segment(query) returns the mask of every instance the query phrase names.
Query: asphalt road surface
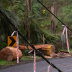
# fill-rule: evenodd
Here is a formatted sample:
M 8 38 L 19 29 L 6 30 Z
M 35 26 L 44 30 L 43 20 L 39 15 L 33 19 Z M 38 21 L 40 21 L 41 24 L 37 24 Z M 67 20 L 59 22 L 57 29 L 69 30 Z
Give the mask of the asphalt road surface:
M 68 57 L 66 58 L 61 58 L 49 59 L 51 63 L 52 62 L 53 63 L 64 72 L 72 72 L 72 57 Z M 0 72 L 34 72 L 33 69 L 33 62 L 25 64 L 22 64 L 10 67 L 3 69 L 0 70 Z M 48 66 L 49 66 L 43 59 L 42 61 L 38 61 L 36 64 L 36 72 L 48 72 Z M 50 68 L 50 72 L 58 72 L 58 71 L 51 67 Z

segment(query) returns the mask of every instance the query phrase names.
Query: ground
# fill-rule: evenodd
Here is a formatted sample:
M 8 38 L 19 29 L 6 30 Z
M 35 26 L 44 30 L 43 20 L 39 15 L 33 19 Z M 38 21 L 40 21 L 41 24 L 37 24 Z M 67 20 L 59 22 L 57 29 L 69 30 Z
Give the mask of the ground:
M 72 72 L 72 57 L 68 57 L 64 58 L 55 58 L 49 59 L 49 61 L 56 65 L 58 68 L 62 70 L 62 72 Z M 19 65 L 11 66 L 7 68 L 1 69 L 0 72 L 25 72 L 23 71 L 28 72 L 33 72 L 33 61 L 26 63 L 24 63 Z M 37 61 L 36 66 L 36 72 L 48 72 L 48 68 L 49 64 L 48 64 L 43 60 L 39 60 L 41 61 Z M 50 67 L 50 72 L 59 72 L 57 70 L 52 67 Z

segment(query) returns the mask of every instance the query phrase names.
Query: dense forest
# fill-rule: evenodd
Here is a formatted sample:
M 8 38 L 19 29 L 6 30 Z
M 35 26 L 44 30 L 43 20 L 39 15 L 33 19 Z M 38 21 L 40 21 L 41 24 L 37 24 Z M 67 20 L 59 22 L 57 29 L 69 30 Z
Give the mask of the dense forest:
M 55 45 L 57 50 L 61 48 L 62 48 L 61 38 L 61 34 L 64 27 L 58 20 L 45 9 L 42 5 L 37 2 L 37 0 L 0 0 L 0 9 L 3 9 L 4 11 L 9 17 L 13 23 L 14 24 L 17 26 L 22 33 L 27 39 L 31 44 L 53 44 Z M 62 21 L 71 29 L 72 29 L 72 19 L 71 21 L 72 17 L 72 0 L 39 0 L 54 14 Z M 8 35 L 12 35 L 11 34 L 14 30 L 11 26 L 9 21 L 3 16 L 2 16 L 0 12 L 0 48 L 2 48 L 6 46 L 7 44 L 7 39 Z M 68 30 L 69 39 L 70 47 L 72 47 L 71 42 L 72 44 L 72 35 L 70 31 Z M 25 43 L 20 37 L 20 44 L 24 44 Z

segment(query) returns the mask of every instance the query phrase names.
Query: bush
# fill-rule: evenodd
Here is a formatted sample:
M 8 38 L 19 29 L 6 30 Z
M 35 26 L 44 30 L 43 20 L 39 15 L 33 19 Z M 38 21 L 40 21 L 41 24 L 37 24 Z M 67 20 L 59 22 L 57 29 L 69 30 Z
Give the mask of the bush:
M 8 45 L 7 44 L 6 42 L 2 42 L 2 44 L 0 41 L 0 50 Z

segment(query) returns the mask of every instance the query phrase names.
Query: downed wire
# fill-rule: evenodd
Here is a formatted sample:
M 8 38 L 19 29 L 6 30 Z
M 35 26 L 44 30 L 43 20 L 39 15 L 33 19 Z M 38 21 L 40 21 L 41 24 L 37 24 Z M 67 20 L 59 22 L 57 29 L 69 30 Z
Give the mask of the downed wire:
M 46 10 L 52 14 L 61 24 L 65 26 L 72 32 L 72 30 L 63 22 L 54 14 L 43 4 L 40 0 L 36 0 L 45 8 L 46 8 Z M 57 68 L 57 70 L 58 70 L 58 69 Z
M 53 64 L 42 55 L 33 45 L 29 43 L 27 39 L 26 39 L 24 35 L 22 35 L 22 34 L 18 29 L 13 23 L 11 19 L 10 18 L 7 13 L 6 14 L 4 10 L 0 8 L 0 12 L 9 22 L 13 28 L 17 31 L 18 31 L 19 34 L 27 44 L 28 44 L 36 51 L 38 55 L 42 57 L 44 60 L 54 68 L 58 70 L 60 72 L 62 72 L 60 69 Z
M 43 4 L 40 0 L 36 0 L 45 8 L 46 8 L 46 10 L 52 14 L 61 24 L 65 26 L 72 32 L 72 29 L 71 29 L 63 22 L 54 14 Z

